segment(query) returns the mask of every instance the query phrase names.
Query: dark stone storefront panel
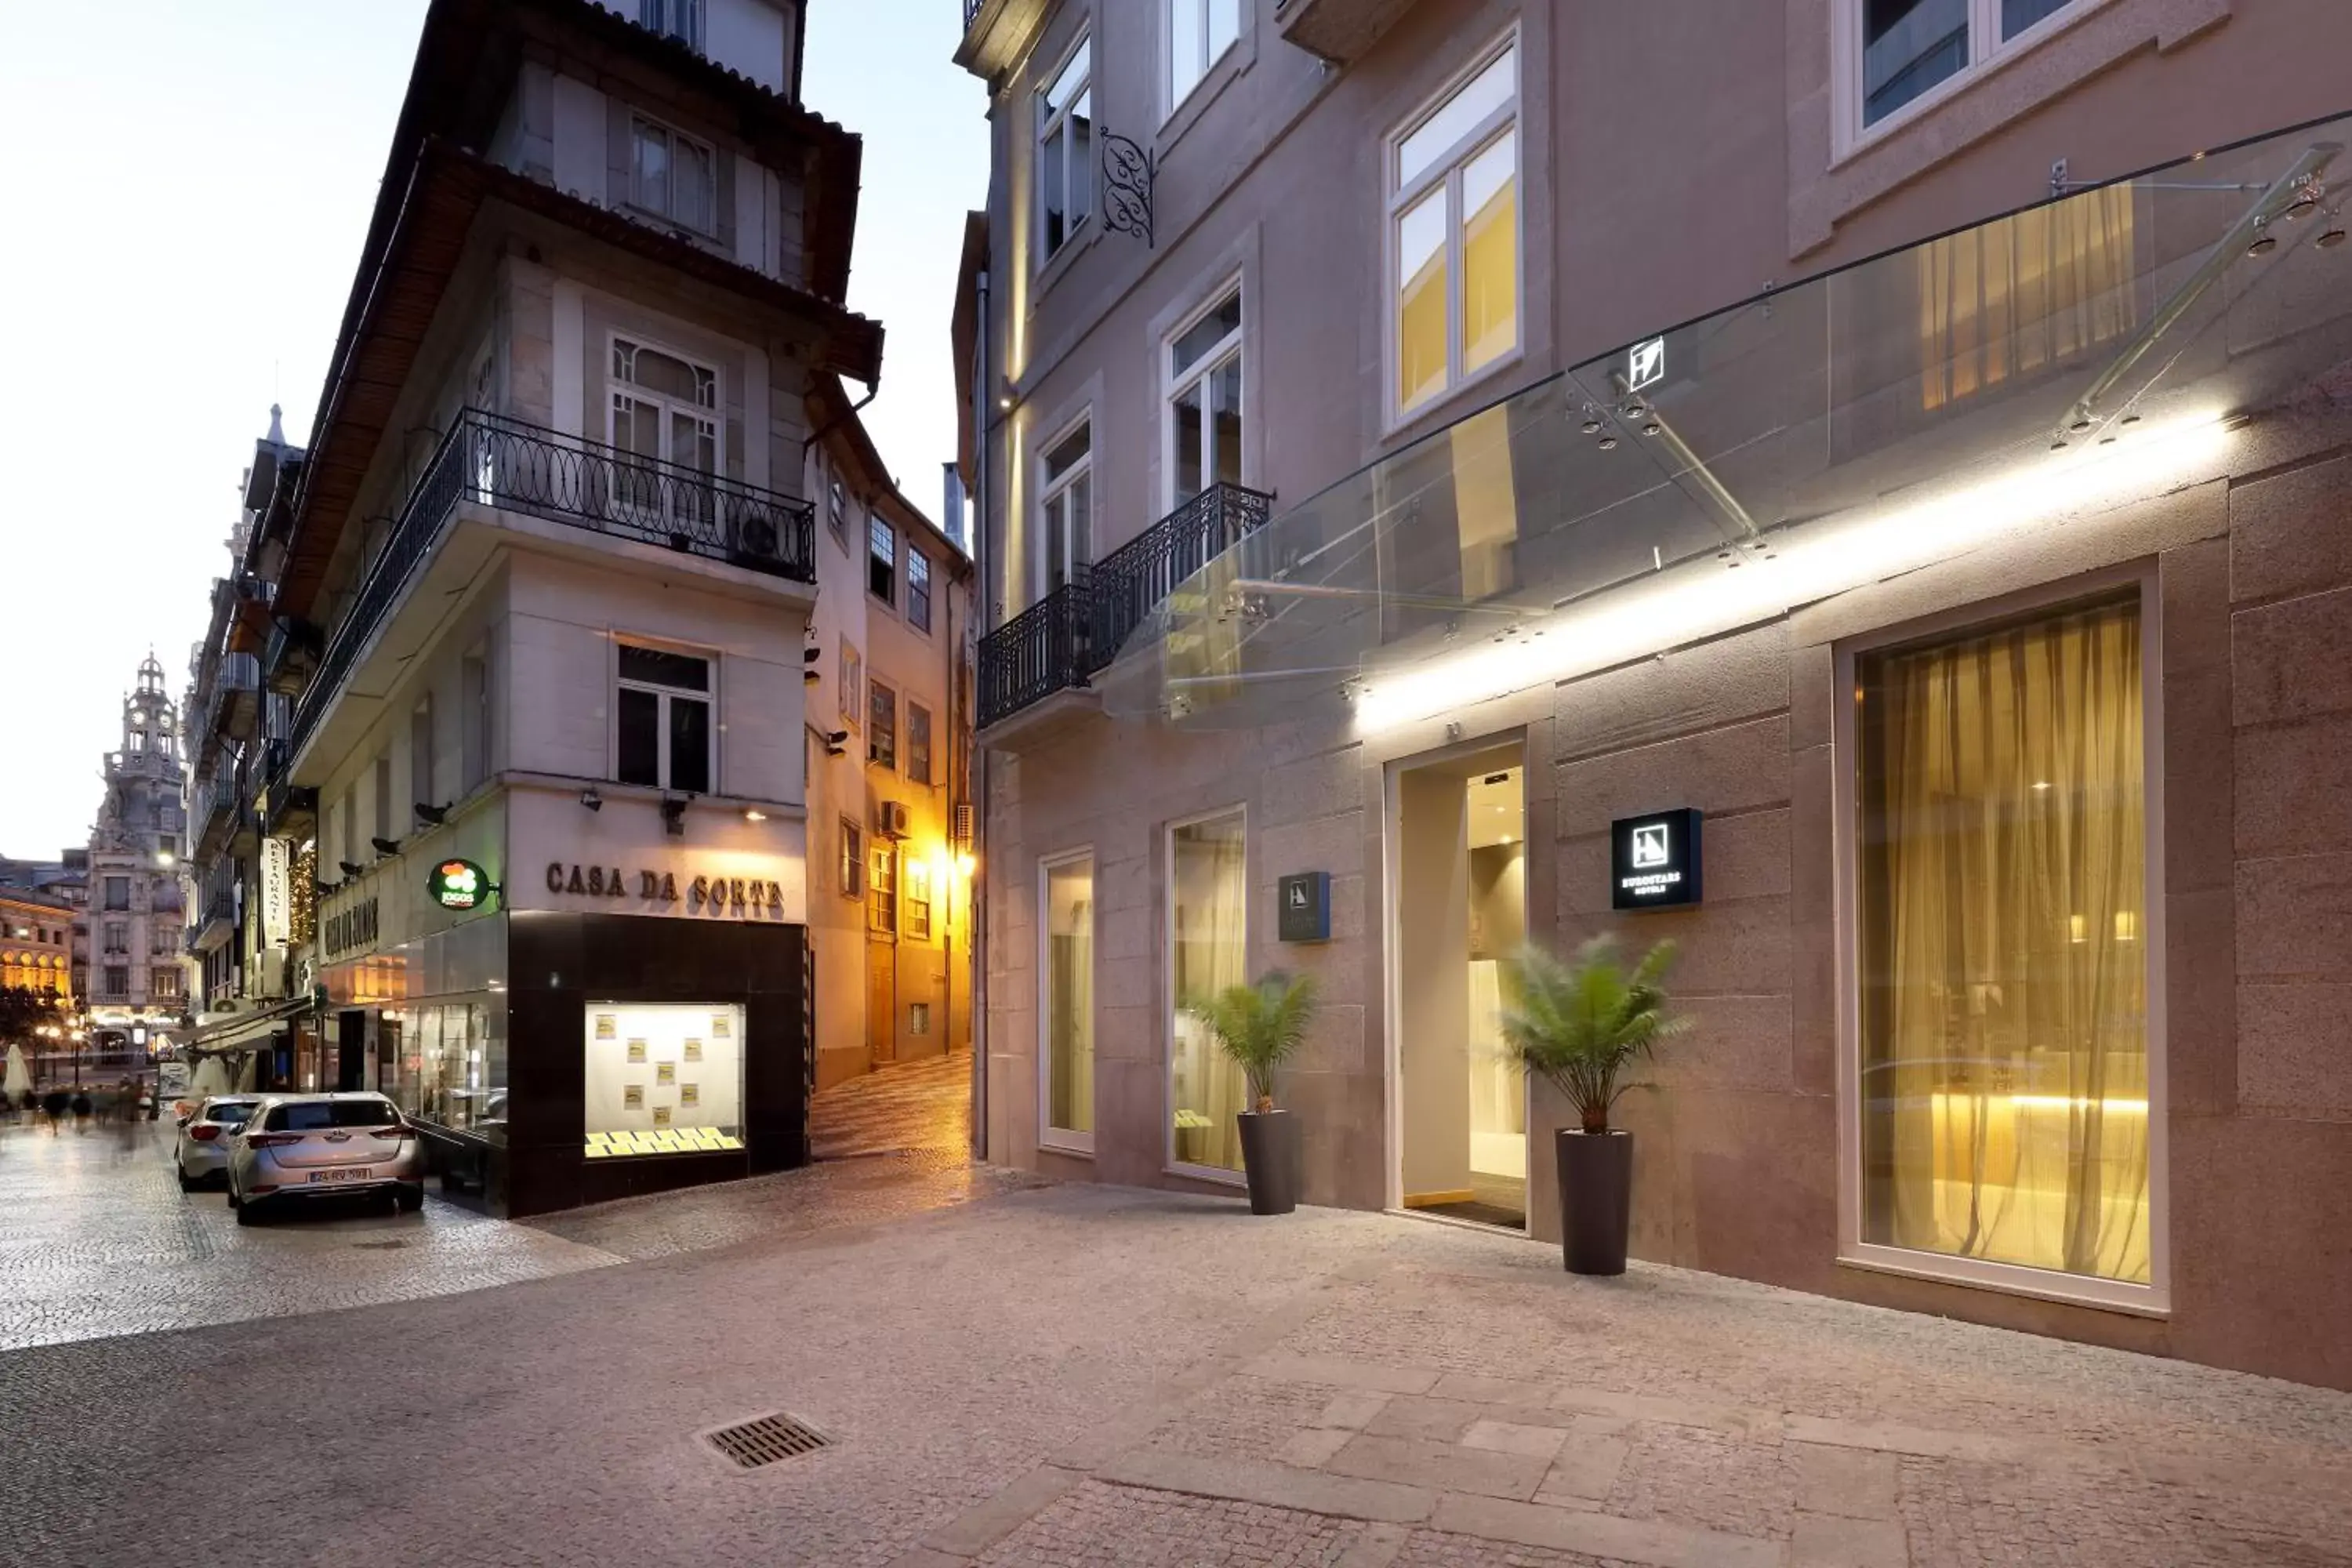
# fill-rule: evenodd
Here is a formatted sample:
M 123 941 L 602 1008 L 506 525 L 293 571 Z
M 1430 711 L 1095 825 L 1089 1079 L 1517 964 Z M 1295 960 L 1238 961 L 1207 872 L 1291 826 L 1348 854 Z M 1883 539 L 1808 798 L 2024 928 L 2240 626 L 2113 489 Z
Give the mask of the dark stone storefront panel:
M 509 1142 L 495 1205 L 516 1216 L 804 1164 L 808 1157 L 807 1110 L 812 1042 L 807 1027 L 805 928 L 638 917 L 519 911 L 510 918 L 509 943 Z M 744 1152 L 590 1161 L 583 1156 L 585 1073 L 583 1030 L 588 1004 L 599 1002 L 741 1004 L 745 1009 Z

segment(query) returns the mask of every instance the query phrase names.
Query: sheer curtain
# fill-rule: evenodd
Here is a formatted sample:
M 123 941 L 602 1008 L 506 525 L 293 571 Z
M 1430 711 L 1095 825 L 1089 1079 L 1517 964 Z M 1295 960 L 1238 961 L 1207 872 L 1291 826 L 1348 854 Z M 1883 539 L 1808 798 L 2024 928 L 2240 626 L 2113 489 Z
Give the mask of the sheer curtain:
M 1076 1132 L 1092 1132 L 1094 1125 L 1094 940 L 1092 912 L 1093 862 L 1084 861 L 1048 868 L 1049 933 L 1048 1018 L 1048 1127 Z
M 1920 406 L 1930 411 L 2019 375 L 2030 374 L 2098 343 L 2124 336 L 2137 324 L 2134 189 L 2126 184 L 2086 192 L 1918 247 L 1916 260 L 1922 357 Z
M 2140 616 L 2137 598 L 2067 611 L 1958 640 L 1865 657 L 1860 663 L 1864 1131 L 1866 1239 L 1895 1246 L 2137 1282 L 2150 1279 Z
M 1171 1088 L 1176 1157 L 1182 1162 L 1237 1171 L 1243 1167 L 1234 1115 L 1249 1108 L 1245 1074 L 1217 1047 L 1197 1011 L 1222 990 L 1247 980 L 1245 942 L 1246 888 L 1244 816 L 1238 813 L 1172 829 L 1171 870 L 1172 959 Z

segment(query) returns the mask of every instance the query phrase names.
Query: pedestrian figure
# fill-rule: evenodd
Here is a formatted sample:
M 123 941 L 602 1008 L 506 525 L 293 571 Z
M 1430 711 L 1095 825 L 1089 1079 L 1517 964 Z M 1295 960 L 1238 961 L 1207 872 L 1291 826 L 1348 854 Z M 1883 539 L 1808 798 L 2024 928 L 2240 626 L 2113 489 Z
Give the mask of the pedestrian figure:
M 62 1089 L 53 1089 L 42 1099 L 41 1105 L 53 1136 L 57 1135 L 60 1122 L 69 1108 L 72 1097 Z
M 86 1134 L 93 1111 L 92 1100 L 87 1091 L 78 1090 L 70 1097 L 69 1105 L 74 1118 L 78 1135 Z

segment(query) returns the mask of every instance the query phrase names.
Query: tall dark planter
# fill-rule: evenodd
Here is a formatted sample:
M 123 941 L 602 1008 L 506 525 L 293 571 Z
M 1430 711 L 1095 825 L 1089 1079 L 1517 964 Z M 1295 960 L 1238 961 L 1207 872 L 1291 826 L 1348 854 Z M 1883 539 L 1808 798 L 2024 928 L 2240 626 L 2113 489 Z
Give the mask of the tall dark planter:
M 1570 1273 L 1601 1276 L 1622 1275 L 1627 1266 L 1633 1138 L 1622 1130 L 1596 1134 L 1563 1128 L 1555 1133 L 1557 1173 L 1560 1196 L 1564 1268 Z
M 1302 1182 L 1303 1167 L 1299 1124 L 1287 1110 L 1237 1112 L 1237 1118 L 1251 1209 L 1257 1215 L 1293 1213 Z

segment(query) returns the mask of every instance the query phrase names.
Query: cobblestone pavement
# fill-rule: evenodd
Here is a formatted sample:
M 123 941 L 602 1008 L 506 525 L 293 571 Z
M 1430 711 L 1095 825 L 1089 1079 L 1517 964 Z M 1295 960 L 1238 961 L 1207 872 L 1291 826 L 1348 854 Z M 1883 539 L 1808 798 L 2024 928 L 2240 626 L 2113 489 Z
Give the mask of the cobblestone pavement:
M 901 1151 L 936 1152 L 961 1157 L 970 1149 L 972 1053 L 965 1048 L 910 1062 L 888 1065 L 817 1093 L 811 1104 L 811 1132 L 814 1155 L 821 1161 Z
M 422 1213 L 399 1216 L 355 1205 L 329 1215 L 241 1228 L 219 1190 L 181 1194 L 170 1162 L 175 1128 L 164 1121 L 117 1124 L 55 1136 L 23 1124 L 0 1129 L 0 1349 L 353 1307 L 449 1293 L 609 1265 L 616 1257 L 554 1236 L 484 1218 L 429 1193 Z
M 2029 1564 L 2304 1568 L 2352 1560 L 2352 1396 L 1640 1266 L 1620 1281 L 1569 1279 L 1549 1248 L 1423 1221 L 1321 1210 L 1254 1220 L 1232 1201 L 971 1176 L 951 1206 L 874 1218 L 852 1163 L 568 1217 L 635 1260 L 431 1299 L 0 1354 L 0 1563 L 95 1564 L 175 1560 L 191 1520 L 265 1512 L 290 1528 L 241 1536 L 236 1555 L 258 1563 L 370 1561 L 392 1548 L 401 1564 L 774 1563 L 882 1568 L 1288 1565 L 1790 1568 Z M 762 1469 L 738 1471 L 699 1440 L 713 1426 L 778 1410 L 814 1424 L 831 1446 Z M 799 1181 L 835 1222 L 761 1234 Z

